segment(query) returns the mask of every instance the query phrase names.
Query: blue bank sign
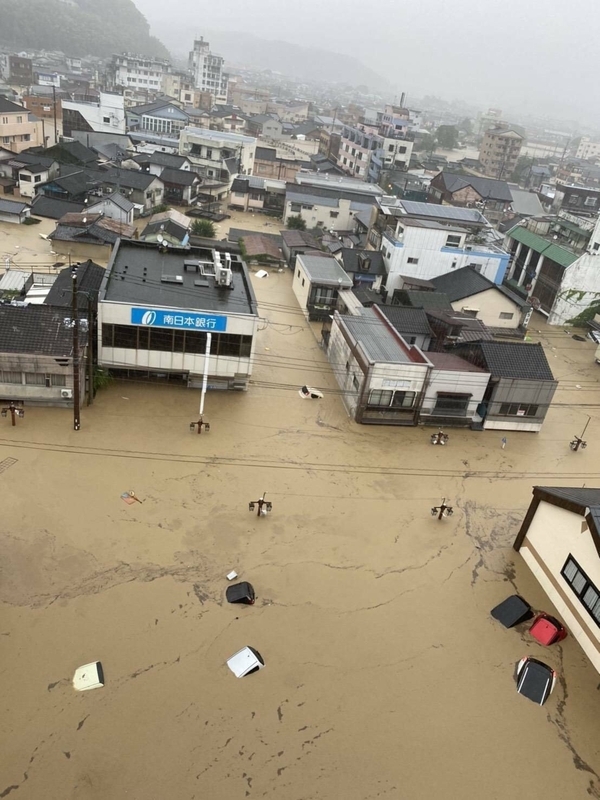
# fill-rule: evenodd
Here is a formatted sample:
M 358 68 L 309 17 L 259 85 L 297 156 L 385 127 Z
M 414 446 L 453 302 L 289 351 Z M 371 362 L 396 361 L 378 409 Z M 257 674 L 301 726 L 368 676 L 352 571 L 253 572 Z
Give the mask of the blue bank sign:
M 161 309 L 131 308 L 131 323 L 136 325 L 194 330 L 217 331 L 224 332 L 227 328 L 227 317 L 187 311 L 175 312 Z

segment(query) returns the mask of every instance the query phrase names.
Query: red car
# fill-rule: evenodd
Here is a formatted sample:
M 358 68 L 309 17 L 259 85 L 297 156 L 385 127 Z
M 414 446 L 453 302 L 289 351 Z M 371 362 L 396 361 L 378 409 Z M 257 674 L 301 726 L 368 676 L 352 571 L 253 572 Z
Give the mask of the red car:
M 567 636 L 567 632 L 563 625 L 550 615 L 543 613 L 539 613 L 536 617 L 530 629 L 530 633 L 537 641 L 543 645 L 548 646 L 561 641 Z

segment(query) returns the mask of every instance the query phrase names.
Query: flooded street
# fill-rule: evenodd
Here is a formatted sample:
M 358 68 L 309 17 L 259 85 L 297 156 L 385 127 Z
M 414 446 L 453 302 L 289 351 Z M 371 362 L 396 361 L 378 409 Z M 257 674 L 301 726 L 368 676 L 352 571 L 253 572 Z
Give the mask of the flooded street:
M 488 611 L 516 591 L 538 609 L 553 610 L 512 544 L 536 485 L 599 486 L 600 376 L 592 342 L 580 342 L 534 317 L 531 338 L 544 342 L 559 388 L 541 434 L 451 430 L 447 448 L 430 446 L 431 428 L 361 427 L 349 421 L 325 357 L 297 305 L 288 271 L 253 281 L 265 322 L 259 334 L 253 382 L 248 393 L 208 393 L 205 412 L 211 433 L 190 435 L 189 423 L 198 417 L 199 391 L 124 380 L 99 393 L 92 408 L 83 408 L 81 431 L 72 431 L 72 411 L 29 408 L 15 427 L 0 419 L 0 486 L 2 494 L 0 549 L 0 625 L 3 677 L 0 765 L 0 798 L 43 800 L 237 800 L 242 797 L 275 800 L 455 800 L 600 798 L 600 678 L 572 637 L 545 650 L 527 634 L 501 628 Z M 539 657 L 556 668 L 561 679 L 544 709 L 515 693 L 514 664 L 525 654 Z M 266 669 L 238 681 L 226 667 L 226 659 L 247 644 L 264 656 Z M 76 693 L 70 684 L 75 668 L 101 659 L 107 685 L 95 692 Z M 226 604 L 225 590 L 230 569 L 255 586 L 258 601 L 251 607 Z M 567 445 L 591 414 L 587 449 L 573 454 Z M 247 509 L 266 490 L 272 515 L 260 519 Z M 439 522 L 429 512 L 445 498 L 454 508 L 454 516 Z M 297 389 L 305 383 L 325 392 L 321 401 L 301 400 Z M 142 502 L 126 505 L 120 494 L 131 489 Z

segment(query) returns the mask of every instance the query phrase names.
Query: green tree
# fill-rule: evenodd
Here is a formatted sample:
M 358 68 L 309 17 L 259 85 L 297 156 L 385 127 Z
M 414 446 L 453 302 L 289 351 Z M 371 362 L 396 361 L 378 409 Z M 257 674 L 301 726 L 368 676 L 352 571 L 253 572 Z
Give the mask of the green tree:
M 302 230 L 302 231 L 306 230 L 306 223 L 304 219 L 299 215 L 297 216 L 290 216 L 287 221 L 287 226 L 289 229 Z
M 197 219 L 192 223 L 191 230 L 192 234 L 198 236 L 206 238 L 215 238 L 216 232 L 213 222 L 207 219 Z
M 435 149 L 436 145 L 436 140 L 434 135 L 428 134 L 422 134 L 420 139 L 415 145 L 415 150 L 418 152 L 424 152 L 433 153 Z
M 459 124 L 458 129 L 463 133 L 468 136 L 473 133 L 473 126 L 471 118 L 464 118 Z
M 436 138 L 439 146 L 444 149 L 451 150 L 457 146 L 458 142 L 458 131 L 456 127 L 451 125 L 440 125 L 436 132 Z
M 514 170 L 510 177 L 510 181 L 518 183 L 525 183 L 530 173 L 531 168 L 535 163 L 535 159 L 528 156 L 520 156 L 518 159 Z

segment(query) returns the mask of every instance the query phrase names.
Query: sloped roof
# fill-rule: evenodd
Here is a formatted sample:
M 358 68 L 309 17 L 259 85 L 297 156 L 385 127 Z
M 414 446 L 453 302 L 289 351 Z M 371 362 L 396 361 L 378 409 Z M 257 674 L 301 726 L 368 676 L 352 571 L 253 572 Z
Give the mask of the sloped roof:
M 111 202 L 122 210 L 128 213 L 128 212 L 132 210 L 135 206 L 130 200 L 118 192 L 113 192 L 98 199 L 97 203 L 89 204 L 88 208 L 91 209 L 95 204 L 107 201 Z
M 517 379 L 554 381 L 554 377 L 549 366 L 543 347 L 538 343 L 510 342 L 492 342 L 486 341 L 479 344 L 482 353 L 489 370 L 494 377 L 501 377 Z
M 199 177 L 196 172 L 186 171 L 179 169 L 166 168 L 162 170 L 160 177 L 165 184 L 170 184 L 182 186 L 191 186 L 200 181 Z
M 133 160 L 142 166 L 149 165 L 151 164 L 179 170 L 188 159 L 184 156 L 173 154 L 165 153 L 158 151 L 151 153 L 142 153 L 134 157 Z
M 512 199 L 512 209 L 515 214 L 525 216 L 538 216 L 543 214 L 544 210 L 537 194 L 533 192 L 528 191 L 517 188 L 510 187 Z
M 362 250 L 354 248 L 341 248 L 341 254 L 343 266 L 346 271 L 350 273 L 357 273 L 375 275 L 386 275 L 385 263 L 383 258 L 383 254 L 379 251 Z M 359 254 L 364 254 L 369 260 L 369 264 L 368 269 L 363 269 L 360 264 L 359 259 Z
M 9 113 L 28 113 L 28 109 L 21 105 L 12 102 L 8 100 L 2 95 L 0 95 L 0 112 Z
M 291 229 L 279 231 L 285 244 L 289 247 L 309 247 L 319 251 L 320 248 L 318 242 L 312 235 L 305 231 Z
M 494 283 L 470 266 L 467 266 L 431 279 L 436 291 L 442 292 L 446 294 L 451 303 L 460 300 L 470 297 L 491 289 L 499 291 L 521 308 L 526 303 L 506 287 Z
M 400 334 L 433 336 L 426 313 L 423 309 L 407 306 L 385 305 L 378 305 L 378 308 Z
M 312 255 L 302 254 L 297 256 L 297 263 L 301 264 L 311 283 L 316 283 L 320 285 L 333 286 L 337 286 L 340 288 L 351 288 L 353 284 L 352 280 L 343 269 L 339 263 L 334 257 L 326 255 Z
M 401 304 L 424 309 L 446 309 L 452 312 L 452 307 L 449 298 L 444 293 L 440 292 L 409 290 L 401 290 L 394 294 L 399 298 Z
M 31 211 L 34 215 L 58 220 L 68 213 L 78 213 L 82 211 L 84 207 L 83 203 L 57 199 L 40 194 L 35 197 L 32 202 Z
M 83 310 L 88 310 L 88 294 L 93 299 L 97 298 L 98 292 L 106 270 L 90 260 L 80 264 L 77 273 L 77 286 L 78 290 L 77 301 L 78 307 Z M 54 283 L 44 301 L 45 305 L 60 307 L 71 307 L 72 301 L 72 280 L 71 269 L 67 267 L 59 272 Z
M 0 305 L 0 353 L 27 353 L 60 357 L 68 357 L 72 355 L 73 333 L 65 324 L 65 310 L 43 304 L 32 304 L 25 307 L 19 307 L 7 305 Z M 80 345 L 85 345 L 87 338 L 87 332 L 80 330 Z
M 524 244 L 531 249 L 538 253 L 562 266 L 567 267 L 577 260 L 579 256 L 552 242 L 550 242 L 541 236 L 532 232 L 522 225 L 518 225 L 509 231 L 507 235 L 511 238 Z
M 555 487 L 551 486 L 533 486 L 533 498 L 522 525 L 518 533 L 513 546 L 515 550 L 519 550 L 526 536 L 540 501 L 545 501 L 585 517 L 591 535 L 598 553 L 600 556 L 600 488 Z
M 22 202 L 14 201 L 10 201 L 0 198 L 0 213 L 4 213 L 15 214 L 20 215 L 27 207 L 28 209 L 28 204 Z
M 512 202 L 512 195 L 510 190 L 506 181 L 489 178 L 449 172 L 444 170 L 435 179 L 442 180 L 447 191 L 453 193 L 469 186 L 471 186 L 482 198 L 506 202 Z

